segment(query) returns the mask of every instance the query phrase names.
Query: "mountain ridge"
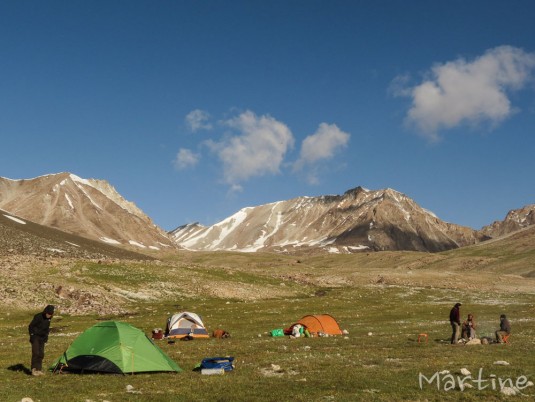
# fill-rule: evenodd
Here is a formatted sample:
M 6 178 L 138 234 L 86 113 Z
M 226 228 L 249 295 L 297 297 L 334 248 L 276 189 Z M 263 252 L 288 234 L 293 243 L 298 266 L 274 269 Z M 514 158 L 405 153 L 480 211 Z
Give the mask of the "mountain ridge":
M 254 207 L 246 207 L 220 222 L 208 227 L 197 224 L 182 225 L 170 233 L 179 246 L 192 250 L 217 251 L 216 250 L 293 252 L 312 247 L 318 247 L 331 252 L 343 252 L 392 250 L 441 251 L 459 247 L 481 241 L 482 237 L 473 229 L 441 221 L 435 214 L 421 207 L 404 194 L 390 188 L 379 190 L 368 190 L 360 186 L 346 191 L 343 195 L 324 195 L 316 197 L 298 197 L 284 201 L 279 201 Z

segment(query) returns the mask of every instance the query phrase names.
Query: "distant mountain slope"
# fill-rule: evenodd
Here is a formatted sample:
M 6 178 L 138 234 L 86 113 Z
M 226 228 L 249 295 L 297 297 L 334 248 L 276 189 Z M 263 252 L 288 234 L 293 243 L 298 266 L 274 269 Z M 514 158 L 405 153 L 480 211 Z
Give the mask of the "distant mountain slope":
M 254 207 L 245 208 L 228 218 L 210 227 L 194 224 L 181 226 L 170 233 L 179 246 L 192 250 L 219 250 L 292 252 L 313 248 L 321 248 L 330 252 L 355 252 L 363 250 L 408 250 L 433 252 L 447 250 L 475 243 L 481 240 L 481 236 L 475 231 L 469 228 L 444 222 L 403 194 L 391 189 L 372 191 L 360 187 L 347 191 L 344 195 L 312 197 L 302 197 Z
M 7 256 L 30 256 L 38 258 L 55 257 L 85 259 L 96 259 L 113 258 L 139 260 L 152 260 L 152 257 L 113 246 L 64 232 L 28 221 L 0 209 L 0 257 Z
M 494 238 L 512 233 L 530 226 L 535 225 L 535 204 L 531 204 L 519 209 L 510 210 L 503 221 L 496 221 L 489 225 L 484 227 L 480 231 L 480 233 L 486 236 Z
M 75 175 L 67 173 L 58 173 L 25 180 L 13 180 L 0 177 L 0 208 L 35 223 L 56 228 L 66 232 L 112 244 L 147 249 L 159 250 L 163 248 L 175 247 L 174 243 L 165 232 L 154 224 L 141 210 L 118 194 L 112 186 L 104 180 L 82 179 Z

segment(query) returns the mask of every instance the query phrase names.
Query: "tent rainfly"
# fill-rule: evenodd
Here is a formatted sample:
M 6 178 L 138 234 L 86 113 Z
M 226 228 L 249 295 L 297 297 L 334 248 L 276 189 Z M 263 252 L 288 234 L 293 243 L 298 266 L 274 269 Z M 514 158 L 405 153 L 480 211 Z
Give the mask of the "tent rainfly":
M 114 321 L 106 321 L 92 326 L 77 337 L 61 357 L 56 360 L 51 368 L 55 372 L 96 372 L 129 374 L 151 372 L 181 372 L 181 368 L 159 348 L 139 329 L 127 323 Z
M 299 324 L 303 325 L 311 334 L 317 335 L 318 333 L 322 333 L 330 335 L 341 335 L 343 333 L 334 317 L 328 314 L 322 314 L 320 315 L 307 315 L 303 317 L 294 325 Z

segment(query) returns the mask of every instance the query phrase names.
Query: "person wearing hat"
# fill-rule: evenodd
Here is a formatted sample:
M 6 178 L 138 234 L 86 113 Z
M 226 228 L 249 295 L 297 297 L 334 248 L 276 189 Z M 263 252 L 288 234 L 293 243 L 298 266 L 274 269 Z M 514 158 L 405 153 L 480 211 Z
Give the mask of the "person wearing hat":
M 461 333 L 460 309 L 461 304 L 462 303 L 456 303 L 452 309 L 450 311 L 450 323 L 452 327 L 452 331 L 451 344 L 457 344 L 459 340 Z
M 495 332 L 496 337 L 496 341 L 499 343 L 504 343 L 503 337 L 511 333 L 511 328 L 509 320 L 507 319 L 505 314 L 500 315 L 500 329 Z
M 28 327 L 30 338 L 30 342 L 32 346 L 32 352 L 31 365 L 32 375 L 36 376 L 43 375 L 42 366 L 44 355 L 45 343 L 47 343 L 50 330 L 50 323 L 54 313 L 54 305 L 47 305 L 43 311 L 35 315 Z

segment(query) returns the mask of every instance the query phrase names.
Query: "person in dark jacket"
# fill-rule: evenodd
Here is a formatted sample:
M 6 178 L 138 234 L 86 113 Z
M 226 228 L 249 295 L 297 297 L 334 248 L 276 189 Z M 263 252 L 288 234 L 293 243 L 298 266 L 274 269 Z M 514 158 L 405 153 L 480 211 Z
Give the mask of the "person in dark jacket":
M 496 341 L 499 343 L 504 343 L 503 337 L 510 334 L 511 332 L 511 328 L 509 320 L 507 319 L 505 314 L 500 315 L 500 329 L 495 332 L 496 337 Z
M 460 309 L 461 304 L 462 303 L 456 303 L 452 309 L 450 311 L 450 323 L 452 327 L 452 331 L 451 344 L 457 344 L 459 340 L 461 333 Z
M 32 356 L 31 363 L 32 375 L 36 376 L 43 375 L 42 366 L 44 355 L 45 343 L 47 343 L 50 330 L 50 323 L 54 313 L 54 305 L 47 305 L 43 311 L 35 315 L 28 327 L 30 338 L 30 342 L 32 346 Z

